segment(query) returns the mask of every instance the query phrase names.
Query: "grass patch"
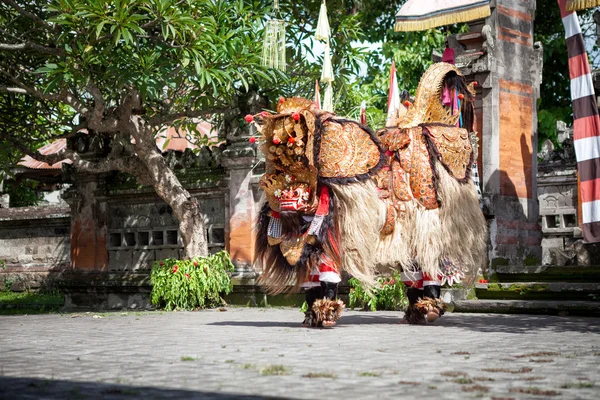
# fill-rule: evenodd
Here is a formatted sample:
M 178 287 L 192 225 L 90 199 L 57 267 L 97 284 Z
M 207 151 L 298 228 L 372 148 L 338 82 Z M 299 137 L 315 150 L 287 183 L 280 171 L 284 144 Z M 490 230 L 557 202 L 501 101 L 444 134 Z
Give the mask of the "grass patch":
M 529 376 L 531 377 L 526 377 L 520 378 L 520 380 L 529 381 L 534 381 L 547 379 L 545 377 L 537 376 Z
M 501 372 L 514 374 L 527 373 L 531 372 L 533 369 L 528 367 L 524 367 L 516 370 L 512 370 L 507 368 L 486 368 L 482 369 L 482 371 L 496 373 L 503 373 Z
M 570 383 L 566 383 L 560 386 L 561 388 L 565 389 L 569 389 L 573 388 L 577 389 L 590 388 L 594 387 L 595 383 L 596 382 L 574 382 Z
M 457 377 L 464 376 L 464 377 L 468 376 L 468 374 L 463 372 L 455 371 L 445 371 L 440 373 L 441 376 L 452 377 Z
M 260 369 L 260 375 L 275 376 L 287 375 L 291 374 L 291 369 L 283 365 L 269 365 Z
M 457 378 L 452 380 L 452 382 L 460 384 L 472 384 L 473 382 L 470 378 L 460 377 L 462 378 Z
M 557 396 L 561 394 L 561 393 L 556 391 L 550 390 L 546 390 L 535 387 L 530 387 L 528 388 L 511 388 L 510 387 L 509 392 L 514 393 L 519 393 L 535 395 L 540 396 Z
M 196 358 L 189 356 L 182 356 L 181 359 L 181 361 L 186 361 L 184 362 L 191 361 L 195 361 L 196 359 Z
M 521 355 L 513 356 L 516 358 L 521 358 L 540 357 L 559 356 L 560 354 L 561 353 L 553 352 L 548 352 L 543 351 L 539 352 L 534 352 Z
M 242 367 L 240 368 L 248 370 L 249 369 L 256 369 L 256 365 L 254 364 L 247 363 L 240 366 Z
M 226 360 L 223 362 L 228 363 L 234 363 L 234 360 Z
M 530 359 L 529 362 L 540 363 L 550 363 L 555 361 L 552 359 Z
M 381 376 L 381 372 L 371 371 L 362 371 L 364 372 L 359 372 L 358 376 L 369 377 L 377 377 Z
M 412 386 L 420 385 L 420 382 L 412 381 L 399 381 L 398 384 L 405 385 L 414 385 Z
M 475 381 L 495 381 L 495 379 L 487 377 L 473 377 L 472 380 Z
M 45 313 L 57 313 L 64 304 L 64 296 L 57 292 L 38 293 L 30 292 L 22 292 L 0 291 L 0 315 L 36 314 Z
M 301 377 L 314 379 L 317 378 L 321 378 L 336 379 L 337 375 L 333 373 L 325 372 L 310 372 L 310 373 L 303 375 Z
M 457 351 L 459 352 L 450 353 L 453 355 L 470 355 L 471 353 L 467 351 Z
M 466 392 L 488 392 L 489 390 L 489 388 L 485 386 L 479 385 L 475 385 L 471 386 L 466 386 L 462 387 L 462 390 Z

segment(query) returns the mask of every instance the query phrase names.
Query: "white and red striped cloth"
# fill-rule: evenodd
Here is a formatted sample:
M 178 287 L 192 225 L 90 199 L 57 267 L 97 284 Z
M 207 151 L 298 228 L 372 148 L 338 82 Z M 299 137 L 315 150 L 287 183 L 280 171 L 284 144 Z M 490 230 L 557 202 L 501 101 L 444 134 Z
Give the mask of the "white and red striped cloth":
M 580 185 L 579 200 L 582 206 L 582 228 L 585 242 L 600 242 L 600 123 L 590 68 L 577 13 L 566 11 L 566 0 L 558 0 L 562 19 L 565 30 L 565 35 L 568 53 L 568 60 L 571 83 L 571 95 L 573 106 L 574 130 L 574 144 L 578 166 Z
M 308 278 L 307 282 L 303 283 L 302 287 L 307 289 L 320 286 L 320 282 L 339 283 L 341 280 L 340 274 L 338 272 L 333 262 L 326 254 L 322 254 L 318 268 L 313 268 Z

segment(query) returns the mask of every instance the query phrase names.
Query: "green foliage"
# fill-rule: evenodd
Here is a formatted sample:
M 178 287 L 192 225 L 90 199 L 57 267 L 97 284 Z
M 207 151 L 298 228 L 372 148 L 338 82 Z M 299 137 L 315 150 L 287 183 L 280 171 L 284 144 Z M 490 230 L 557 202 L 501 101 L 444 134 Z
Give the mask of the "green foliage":
M 400 278 L 399 274 L 395 273 L 391 278 L 379 278 L 377 286 L 369 291 L 365 289 L 357 279 L 352 278 L 348 281 L 351 286 L 349 297 L 349 307 L 352 308 L 358 306 L 365 310 L 369 310 L 373 311 L 380 310 L 396 310 L 406 308 L 408 301 L 405 295 L 404 285 Z
M 12 207 L 26 207 L 35 206 L 39 204 L 43 198 L 43 194 L 37 189 L 39 182 L 28 179 L 26 179 L 20 182 L 14 182 L 8 183 L 5 192 L 10 195 L 9 206 Z
M 218 306 L 221 302 L 220 293 L 228 294 L 232 291 L 232 284 L 228 272 L 233 271 L 234 267 L 227 252 L 223 251 L 207 257 L 199 257 L 189 260 L 168 259 L 161 261 L 156 261 L 152 267 L 151 280 L 153 287 L 151 297 L 152 303 L 156 305 L 164 304 L 167 310 L 179 309 L 186 310 Z

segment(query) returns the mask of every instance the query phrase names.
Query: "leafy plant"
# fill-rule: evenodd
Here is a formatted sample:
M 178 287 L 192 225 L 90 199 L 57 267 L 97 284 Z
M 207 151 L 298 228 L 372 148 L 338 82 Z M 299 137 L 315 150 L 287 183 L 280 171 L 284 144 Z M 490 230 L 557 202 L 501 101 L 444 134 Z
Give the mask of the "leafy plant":
M 199 308 L 214 307 L 221 303 L 220 293 L 229 294 L 233 288 L 228 272 L 234 269 L 228 253 L 224 250 L 206 257 L 196 257 L 190 260 L 167 259 L 162 261 L 157 261 L 152 265 L 151 280 L 153 287 L 151 297 L 152 303 L 156 305 L 165 304 L 166 310 L 181 309 L 189 310 Z
M 396 310 L 406 308 L 408 301 L 405 295 L 404 285 L 401 280 L 399 274 L 396 273 L 390 278 L 383 277 L 378 279 L 378 286 L 369 290 L 365 289 L 358 279 L 352 278 L 348 282 L 352 287 L 349 294 L 349 307 L 352 308 L 359 306 L 364 309 L 373 311 L 380 310 Z

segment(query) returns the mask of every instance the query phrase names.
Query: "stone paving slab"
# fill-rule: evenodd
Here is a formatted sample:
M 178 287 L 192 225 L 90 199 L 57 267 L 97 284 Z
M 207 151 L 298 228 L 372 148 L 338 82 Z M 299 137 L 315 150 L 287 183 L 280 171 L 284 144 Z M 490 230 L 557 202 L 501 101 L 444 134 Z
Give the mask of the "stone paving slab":
M 398 325 L 401 312 L 346 312 L 338 327 L 329 330 L 300 328 L 301 313 L 296 309 L 227 308 L 227 311 L 122 313 L 13 316 L 0 316 L 0 399 L 202 399 L 317 398 L 373 399 L 390 398 L 423 399 L 596 399 L 600 398 L 600 319 L 536 315 L 448 314 L 434 325 L 418 326 Z

